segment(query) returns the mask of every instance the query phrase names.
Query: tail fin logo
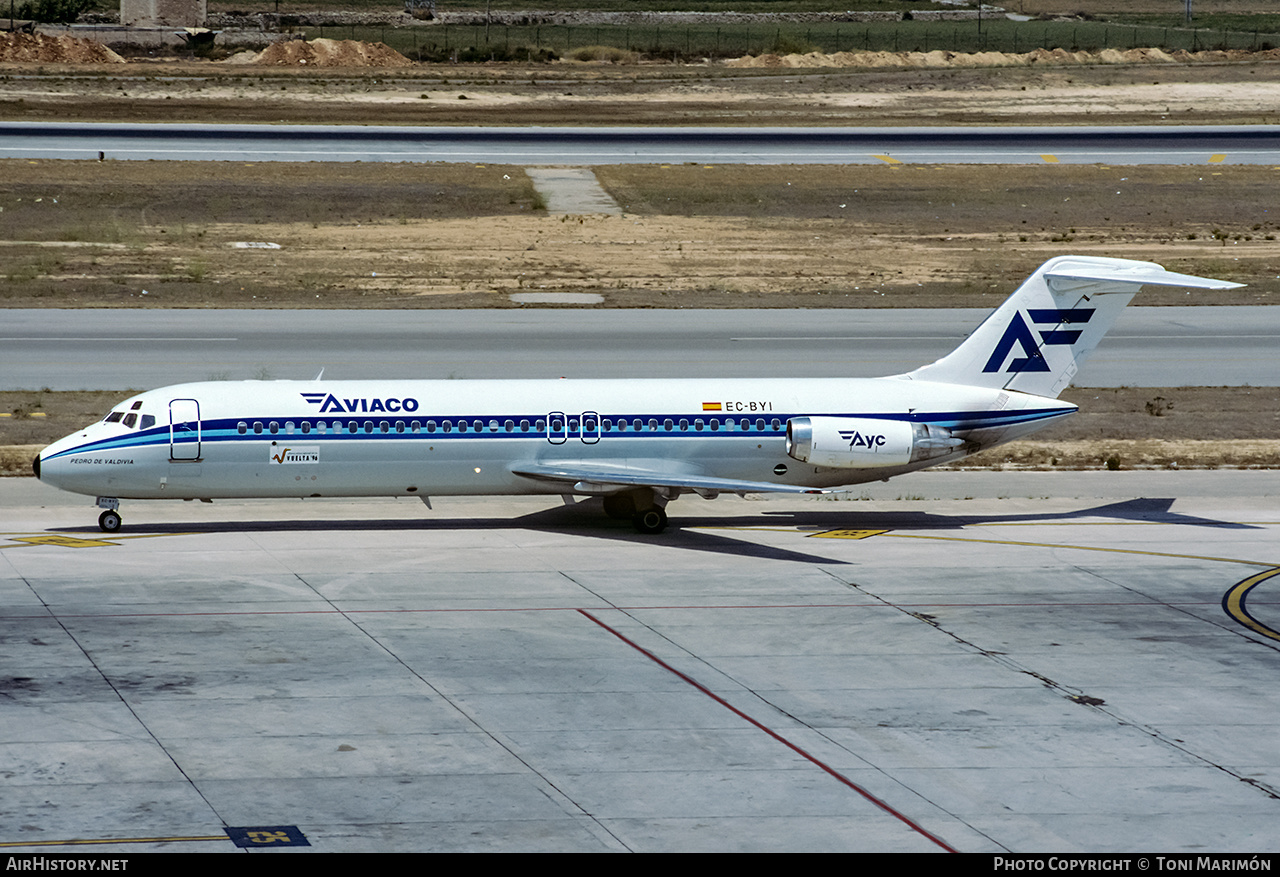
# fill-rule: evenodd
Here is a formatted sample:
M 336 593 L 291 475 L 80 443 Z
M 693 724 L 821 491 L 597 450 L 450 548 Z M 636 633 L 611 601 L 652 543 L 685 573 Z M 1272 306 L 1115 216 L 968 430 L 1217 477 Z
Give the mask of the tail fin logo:
M 1020 313 L 1016 312 L 983 369 L 984 373 L 999 372 L 1015 345 L 1021 346 L 1024 357 L 1010 359 L 1006 372 L 1011 373 L 1051 371 L 1041 351 L 1041 346 L 1056 345 L 1070 346 L 1075 343 L 1082 334 L 1081 330 L 1059 328 L 1064 324 L 1087 323 L 1095 311 L 1091 308 L 1079 308 L 1063 309 L 1028 309 L 1027 314 L 1033 325 L 1051 327 L 1038 330 L 1039 342 Z

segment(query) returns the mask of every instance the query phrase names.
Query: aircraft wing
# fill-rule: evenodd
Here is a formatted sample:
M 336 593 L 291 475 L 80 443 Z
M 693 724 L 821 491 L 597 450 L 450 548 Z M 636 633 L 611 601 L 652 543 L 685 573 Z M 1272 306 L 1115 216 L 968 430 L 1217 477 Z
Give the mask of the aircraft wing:
M 829 492 L 823 489 L 781 484 L 719 478 L 675 471 L 664 471 L 620 464 L 598 463 L 525 463 L 512 466 L 511 471 L 520 476 L 570 485 L 578 492 L 593 493 L 609 493 L 630 487 L 678 488 L 705 493 L 760 493 L 769 492 L 803 494 L 821 494 Z

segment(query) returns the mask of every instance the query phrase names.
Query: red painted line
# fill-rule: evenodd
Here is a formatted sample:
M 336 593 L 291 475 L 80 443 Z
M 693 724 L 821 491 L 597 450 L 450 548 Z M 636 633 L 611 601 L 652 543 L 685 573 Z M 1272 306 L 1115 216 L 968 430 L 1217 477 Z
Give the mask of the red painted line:
M 578 612 L 661 667 L 674 675 L 810 762 L 885 812 L 894 817 L 913 830 L 948 852 L 959 852 L 905 815 L 895 809 L 792 742 L 732 705 L 686 674 L 674 668 L 646 649 L 583 609 L 578 608 Z

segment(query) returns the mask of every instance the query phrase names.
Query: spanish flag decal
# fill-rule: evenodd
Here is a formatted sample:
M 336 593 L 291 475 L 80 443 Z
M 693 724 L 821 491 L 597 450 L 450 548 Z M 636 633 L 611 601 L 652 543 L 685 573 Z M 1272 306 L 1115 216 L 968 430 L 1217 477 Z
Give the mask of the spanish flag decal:
M 701 405 L 704 412 L 711 411 L 722 411 L 722 403 L 716 402 L 705 402 Z

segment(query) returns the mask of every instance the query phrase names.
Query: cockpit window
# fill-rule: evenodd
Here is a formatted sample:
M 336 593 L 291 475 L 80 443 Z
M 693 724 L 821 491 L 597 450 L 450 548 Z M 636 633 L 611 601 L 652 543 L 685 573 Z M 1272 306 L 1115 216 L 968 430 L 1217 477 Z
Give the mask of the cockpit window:
M 104 422 L 112 423 L 119 422 L 123 416 L 123 412 L 117 411 L 113 411 L 104 418 Z
M 136 423 L 138 415 L 133 412 L 129 412 L 123 419 L 123 425 L 128 428 L 132 429 Z
M 141 417 L 141 429 L 149 429 L 155 426 L 156 419 L 154 415 L 142 414 Z

